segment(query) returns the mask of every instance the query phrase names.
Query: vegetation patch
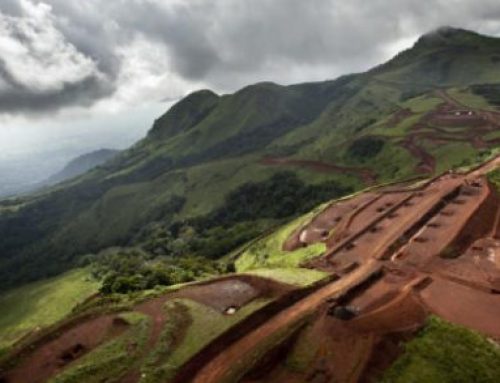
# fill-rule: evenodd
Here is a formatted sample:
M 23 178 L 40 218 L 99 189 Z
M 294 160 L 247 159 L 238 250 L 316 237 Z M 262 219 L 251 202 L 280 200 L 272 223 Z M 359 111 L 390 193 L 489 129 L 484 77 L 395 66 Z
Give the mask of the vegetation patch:
M 321 345 L 318 342 L 317 334 L 314 333 L 313 328 L 314 324 L 310 324 L 302 330 L 288 356 L 287 355 L 286 366 L 291 370 L 297 372 L 306 372 L 308 368 L 312 365 Z
M 96 278 L 102 280 L 101 292 L 106 294 L 117 293 L 121 294 L 153 288 L 157 286 L 168 286 L 188 282 L 218 274 L 222 271 L 215 262 L 199 257 L 187 256 L 178 258 L 164 257 L 157 257 L 138 248 L 112 248 L 93 256 L 88 256 L 87 260 L 91 265 L 92 274 Z
M 192 318 L 189 311 L 189 307 L 179 300 L 166 302 L 164 309 L 167 319 L 154 350 L 148 356 L 145 362 L 141 368 L 141 383 L 159 383 L 167 381 L 172 375 L 172 372 L 168 360 L 173 353 L 176 347 L 183 342 L 187 330 L 192 324 Z
M 442 159 L 437 163 L 436 172 L 438 174 L 450 169 L 466 166 L 469 166 L 475 163 L 478 155 L 478 153 L 468 142 L 460 142 L 435 145 L 426 142 L 425 145 L 428 149 L 429 152 L 433 157 Z
M 122 318 L 131 325 L 130 329 L 126 331 L 123 335 L 111 341 L 100 346 L 88 354 L 84 356 L 50 381 L 50 383 L 78 383 L 82 382 L 91 383 L 98 383 L 106 381 L 117 381 L 132 367 L 136 364 L 137 359 L 142 352 L 147 340 L 151 323 L 147 317 L 136 312 L 120 314 Z
M 302 226 L 315 216 L 321 208 L 317 208 L 311 212 L 292 221 L 284 225 L 271 234 L 257 241 L 249 246 L 238 258 L 235 262 L 235 267 L 238 272 L 242 272 L 254 269 L 271 268 L 296 268 L 303 262 L 307 260 L 320 255 L 325 249 L 324 244 L 318 243 L 290 252 L 282 250 L 282 246 L 286 239 L 298 228 Z
M 479 95 L 485 99 L 491 104 L 496 106 L 500 106 L 500 84 L 477 84 L 470 87 L 473 93 Z
M 73 308 L 98 291 L 100 285 L 95 279 L 91 277 L 87 269 L 78 269 L 66 273 L 54 278 L 39 281 L 8 291 L 0 296 L 0 348 L 8 346 L 24 335 L 32 331 L 55 323 L 69 314 Z
M 182 221 L 177 221 L 172 224 L 168 221 L 152 223 L 145 228 L 133 239 L 130 247 L 118 247 L 106 249 L 95 255 L 87 255 L 83 261 L 90 264 L 94 276 L 102 281 L 101 292 L 108 294 L 113 293 L 124 293 L 189 282 L 235 270 L 232 264 L 223 259 L 216 261 L 284 219 L 309 210 L 324 200 L 346 194 L 353 190 L 331 181 L 313 185 L 306 185 L 296 174 L 289 172 L 281 172 L 262 182 L 244 184 L 226 196 L 224 205 L 207 215 Z M 282 266 L 296 267 L 300 261 L 312 255 L 316 255 L 318 246 L 314 245 L 307 249 L 294 252 Z M 256 256 L 261 260 L 264 256 L 258 250 Z
M 265 355 L 278 347 L 295 335 L 303 326 L 307 324 L 310 319 L 310 315 L 307 315 L 281 328 L 270 336 L 263 342 L 249 353 L 244 356 L 243 360 L 239 361 L 239 363 L 231 367 L 227 376 L 225 376 L 221 383 L 230 383 L 239 381 L 242 377 L 259 363 Z
M 353 157 L 361 161 L 365 161 L 374 157 L 381 151 L 384 145 L 385 141 L 379 137 L 366 136 L 356 140 L 349 146 L 348 150 L 348 154 Z
M 221 225 L 226 226 L 241 222 L 265 218 L 280 219 L 307 212 L 326 200 L 338 197 L 352 192 L 353 190 L 331 180 L 320 184 L 308 185 L 298 178 L 294 172 L 281 172 L 264 181 L 257 183 L 246 183 L 227 195 L 224 205 L 207 216 L 193 222 L 195 226 L 207 226 L 212 227 Z
M 287 284 L 299 286 L 308 286 L 324 278 L 330 274 L 328 273 L 312 269 L 300 268 L 273 268 L 271 269 L 265 268 L 263 269 L 255 269 L 244 272 L 247 274 L 268 278 Z
M 412 340 L 405 345 L 405 352 L 385 373 L 382 379 L 383 383 L 401 383 L 405 382 L 425 383 L 496 382 L 500 381 L 500 347 L 496 344 L 482 336 L 470 330 L 444 321 L 436 317 L 431 317 L 423 330 Z
M 500 191 L 500 169 L 495 169 L 495 170 L 491 172 L 487 175 L 490 182 L 494 185 L 495 185 L 496 189 Z

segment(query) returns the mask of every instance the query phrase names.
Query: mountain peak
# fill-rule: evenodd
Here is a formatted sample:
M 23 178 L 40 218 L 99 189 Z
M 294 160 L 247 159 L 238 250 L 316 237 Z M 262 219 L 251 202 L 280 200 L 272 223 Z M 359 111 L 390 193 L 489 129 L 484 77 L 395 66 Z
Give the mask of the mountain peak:
M 185 132 L 192 128 L 208 114 L 217 103 L 219 99 L 218 95 L 212 91 L 207 89 L 203 89 L 191 93 L 179 101 L 170 109 L 166 113 L 156 120 L 148 135 L 151 139 L 162 139 L 171 137 L 181 132 Z
M 483 41 L 490 40 L 496 40 L 495 38 L 483 35 L 469 30 L 447 26 L 442 26 L 425 34 L 420 37 L 415 45 L 416 47 L 423 46 L 427 47 L 432 46 L 436 46 L 438 47 L 452 45 L 475 45 L 479 44 Z

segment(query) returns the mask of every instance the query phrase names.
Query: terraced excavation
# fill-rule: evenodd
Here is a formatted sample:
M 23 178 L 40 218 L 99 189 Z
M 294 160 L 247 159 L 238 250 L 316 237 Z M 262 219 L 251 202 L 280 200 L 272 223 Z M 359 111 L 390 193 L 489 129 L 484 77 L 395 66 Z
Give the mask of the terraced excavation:
M 500 274 L 496 258 L 486 258 L 485 253 L 495 254 L 495 238 L 497 230 L 498 201 L 496 193 L 483 176 L 486 171 L 500 164 L 500 158 L 467 173 L 448 173 L 412 188 L 381 190 L 360 195 L 330 206 L 312 220 L 310 224 L 296 231 L 284 246 L 291 250 L 296 246 L 306 246 L 317 241 L 324 241 L 328 247 L 326 253 L 307 263 L 307 267 L 324 270 L 336 276 L 335 280 L 289 306 L 262 325 L 243 335 L 212 358 L 205 357 L 207 363 L 188 364 L 177 381 L 210 382 L 236 381 L 244 376 L 245 381 L 290 381 L 290 374 L 276 372 L 278 361 L 269 369 L 254 368 L 253 372 L 244 371 L 261 357 L 293 334 L 305 318 L 314 316 L 316 321 L 325 321 L 337 329 L 335 335 L 323 329 L 322 335 L 343 336 L 331 345 L 331 351 L 347 342 L 357 344 L 367 335 L 372 339 L 359 347 L 364 348 L 342 364 L 342 369 L 330 360 L 326 381 L 359 381 L 368 370 L 375 345 L 389 335 L 402 337 L 422 326 L 428 314 L 434 313 L 448 320 L 477 330 L 495 339 L 500 339 L 500 325 L 495 319 L 500 313 L 498 278 Z M 476 251 L 476 266 L 470 268 L 474 281 L 463 273 L 455 272 L 463 262 L 470 264 L 470 251 Z M 480 255 L 474 241 L 487 241 L 491 246 Z M 317 372 L 314 368 L 307 381 L 312 381 Z M 269 339 L 281 336 L 281 340 L 269 344 Z M 281 334 L 287 328 L 289 333 Z

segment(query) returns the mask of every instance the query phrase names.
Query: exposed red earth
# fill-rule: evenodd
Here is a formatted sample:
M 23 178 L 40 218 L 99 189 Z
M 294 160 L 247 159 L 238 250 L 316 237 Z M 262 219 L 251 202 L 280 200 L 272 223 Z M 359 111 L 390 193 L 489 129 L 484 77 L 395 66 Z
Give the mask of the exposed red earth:
M 17 362 L 13 365 L 0 366 L 0 382 L 5 383 L 40 383 L 45 382 L 62 371 L 87 353 L 91 351 L 101 344 L 108 341 L 121 334 L 128 329 L 129 325 L 119 317 L 118 314 L 106 314 L 78 319 L 75 322 L 54 327 L 46 337 L 29 343 L 17 350 L 14 358 Z M 180 298 L 190 299 L 223 312 L 229 307 L 238 308 L 255 299 L 266 297 L 272 298 L 293 290 L 293 286 L 279 283 L 269 279 L 247 275 L 242 275 L 237 277 L 229 276 L 196 284 L 146 301 L 135 306 L 132 310 L 144 314 L 150 318 L 151 328 L 145 350 L 150 352 L 155 346 L 167 319 L 164 310 L 164 304 L 169 300 Z M 138 369 L 132 368 L 119 382 L 131 383 L 139 381 L 141 375 Z
M 190 374 L 188 381 L 204 383 L 230 381 L 258 382 L 331 381 L 353 382 L 369 380 L 381 372 L 402 352 L 398 340 L 406 339 L 421 327 L 429 314 L 434 313 L 450 321 L 467 326 L 495 339 L 500 339 L 500 322 L 496 319 L 500 313 L 500 297 L 497 293 L 500 268 L 497 256 L 498 196 L 483 174 L 500 165 L 500 157 L 464 174 L 449 172 L 412 188 L 381 190 L 359 195 L 329 206 L 284 243 L 286 249 L 321 241 L 327 244 L 327 253 L 307 263 L 308 267 L 324 270 L 338 276 L 337 280 L 318 289 L 271 317 L 268 321 L 237 339 Z M 285 329 L 300 325 L 301 321 L 312 316 L 312 323 L 320 322 L 317 341 L 327 342 L 329 350 L 343 349 L 341 360 L 337 354 L 319 350 L 309 370 L 294 374 L 283 368 L 283 361 L 276 357 L 267 341 Z M 264 368 L 251 358 L 253 352 L 265 361 L 267 354 L 275 364 Z M 476 265 L 471 270 L 472 278 L 459 269 L 472 263 Z M 384 346 L 388 351 L 385 358 L 373 351 Z M 325 328 L 336 328 L 335 334 Z M 253 362 L 255 369 L 248 371 Z
M 12 383 L 40 383 L 45 382 L 52 376 L 63 370 L 68 364 L 84 355 L 105 341 L 117 336 L 127 329 L 127 324 L 110 315 L 100 316 L 78 324 L 63 333 L 54 339 L 42 344 L 23 358 L 19 364 L 2 376 L 5 382 Z
M 417 161 L 415 168 L 416 173 L 425 174 L 435 174 L 436 160 L 426 149 L 426 145 L 441 145 L 456 142 L 463 142 L 470 143 L 475 149 L 483 149 L 499 143 L 500 139 L 494 139 L 486 140 L 483 136 L 495 131 L 500 127 L 500 112 L 479 109 L 464 105 L 457 101 L 443 89 L 435 91 L 435 95 L 443 100 L 437 107 L 426 114 L 412 126 L 402 139 L 395 139 L 396 143 L 407 150 Z M 260 162 L 265 165 L 272 166 L 295 166 L 321 172 L 335 172 L 343 174 L 357 175 L 366 185 L 373 185 L 378 177 L 373 170 L 368 167 L 351 167 L 325 162 L 283 157 L 263 157 Z M 414 115 L 410 109 L 404 108 L 396 111 L 386 123 L 387 128 L 395 127 L 403 120 Z
M 477 149 L 486 148 L 497 143 L 494 139 L 489 141 L 482 139 L 484 135 L 496 131 L 500 125 L 500 113 L 492 111 L 472 108 L 457 101 L 444 90 L 438 90 L 435 94 L 444 101 L 439 106 L 422 117 L 411 129 L 400 144 L 412 154 L 418 161 L 415 171 L 423 173 L 434 173 L 436 160 L 427 152 L 423 144 L 425 142 L 432 144 L 444 144 L 452 142 L 467 142 Z M 401 121 L 401 117 L 395 121 Z M 402 117 L 411 115 L 406 114 Z

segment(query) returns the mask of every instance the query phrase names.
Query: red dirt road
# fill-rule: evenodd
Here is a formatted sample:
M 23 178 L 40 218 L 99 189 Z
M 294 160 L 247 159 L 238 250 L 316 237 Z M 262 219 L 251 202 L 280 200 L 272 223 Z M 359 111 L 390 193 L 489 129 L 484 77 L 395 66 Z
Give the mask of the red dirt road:
M 238 369 L 245 355 L 249 355 L 270 336 L 289 325 L 296 322 L 315 311 L 319 305 L 323 304 L 326 299 L 342 295 L 362 282 L 369 276 L 374 274 L 380 270 L 378 265 L 374 262 L 368 262 L 342 279 L 332 283 L 322 288 L 285 310 L 284 310 L 260 327 L 231 345 L 222 353 L 215 357 L 206 365 L 202 367 L 193 380 L 193 383 L 214 383 L 223 381 L 230 369 Z
M 17 383 L 42 383 L 61 372 L 65 368 L 75 361 L 101 344 L 108 341 L 124 332 L 128 327 L 124 321 L 116 319 L 116 315 L 101 315 L 90 319 L 86 318 L 74 324 L 64 327 L 55 327 L 48 340 L 40 340 L 33 350 L 29 347 L 22 349 L 18 357 L 19 361 L 13 368 L 6 364 L 5 373 L 0 373 L 0 382 Z M 141 373 L 139 367 L 141 358 L 145 357 L 147 353 L 154 349 L 165 324 L 168 319 L 164 310 L 164 304 L 169 300 L 177 298 L 187 298 L 212 307 L 222 312 L 229 306 L 241 307 L 257 297 L 276 297 L 295 288 L 266 278 L 242 275 L 243 276 L 227 276 L 217 279 L 193 285 L 138 304 L 133 310 L 149 317 L 151 321 L 151 328 L 144 353 L 138 356 L 137 361 L 124 376 L 120 377 L 120 383 L 137 383 L 140 379 Z

